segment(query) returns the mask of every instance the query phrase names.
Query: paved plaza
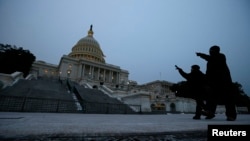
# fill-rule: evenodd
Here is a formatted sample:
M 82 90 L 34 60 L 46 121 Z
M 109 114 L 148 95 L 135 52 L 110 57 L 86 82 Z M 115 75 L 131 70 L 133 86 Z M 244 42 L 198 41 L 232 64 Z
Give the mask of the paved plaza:
M 191 138 L 199 140 L 206 140 L 206 134 L 208 125 L 229 125 L 236 124 L 234 125 L 250 124 L 250 114 L 240 114 L 236 121 L 226 121 L 226 118 L 224 114 L 217 114 L 215 118 L 211 120 L 205 120 L 203 116 L 201 120 L 192 120 L 193 114 L 170 114 L 148 115 L 143 114 L 139 115 L 111 114 L 89 114 L 55 113 L 31 113 L 9 112 L 0 112 L 0 139 L 19 140 L 85 140 L 128 140 L 132 141 L 141 139 L 146 140 L 166 140 L 170 141 L 175 140 L 191 140 Z

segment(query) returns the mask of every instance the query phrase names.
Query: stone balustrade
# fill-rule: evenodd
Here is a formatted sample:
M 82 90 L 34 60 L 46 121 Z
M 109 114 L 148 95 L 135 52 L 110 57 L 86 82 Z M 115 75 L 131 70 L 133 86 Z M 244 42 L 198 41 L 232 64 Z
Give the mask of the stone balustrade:
M 3 89 L 8 86 L 11 86 L 16 83 L 19 79 L 23 79 L 23 73 L 21 72 L 15 72 L 11 74 L 0 73 L 0 80 L 3 84 L 2 89 Z

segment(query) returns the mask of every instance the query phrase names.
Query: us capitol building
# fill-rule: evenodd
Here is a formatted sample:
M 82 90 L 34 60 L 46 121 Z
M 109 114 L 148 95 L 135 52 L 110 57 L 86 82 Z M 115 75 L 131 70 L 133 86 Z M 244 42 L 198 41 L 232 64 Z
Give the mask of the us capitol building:
M 140 104 L 143 111 L 149 112 L 154 111 L 179 112 L 195 112 L 195 102 L 194 100 L 176 97 L 172 91 L 171 93 L 170 87 L 173 83 L 166 81 L 158 80 L 144 84 L 138 85 L 136 81 L 129 80 L 129 74 L 128 70 L 123 69 L 118 66 L 106 63 L 104 54 L 97 40 L 93 36 L 94 34 L 92 25 L 91 25 L 86 37 L 81 38 L 72 48 L 72 51 L 67 55 L 63 55 L 60 60 L 59 65 L 52 64 L 42 61 L 35 61 L 32 66 L 31 72 L 36 78 L 41 77 L 55 78 L 63 80 L 67 79 L 76 82 L 81 85 L 87 88 L 97 88 L 102 91 L 109 96 L 114 97 L 128 104 Z
M 129 72 L 126 70 L 122 69 L 118 66 L 113 65 L 105 63 L 104 55 L 99 44 L 93 36 L 94 33 L 92 29 L 92 24 L 87 36 L 79 40 L 72 48 L 72 52 L 67 55 L 63 55 L 58 66 L 56 65 L 46 63 L 42 61 L 37 61 L 33 64 L 32 73 L 36 76 L 55 77 L 59 77 L 62 79 L 69 79 L 73 81 L 79 82 L 81 83 L 85 81 L 90 81 L 94 83 L 101 82 L 105 83 L 107 85 L 122 85 L 128 82 L 128 78 Z

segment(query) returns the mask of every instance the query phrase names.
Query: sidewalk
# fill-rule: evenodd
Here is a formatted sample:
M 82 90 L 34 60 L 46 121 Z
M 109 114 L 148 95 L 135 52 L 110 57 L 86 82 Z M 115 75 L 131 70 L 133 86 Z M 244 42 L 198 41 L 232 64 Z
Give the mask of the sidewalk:
M 48 138 L 57 140 L 61 140 L 63 138 L 76 138 L 79 140 L 90 140 L 94 138 L 97 140 L 109 139 L 112 137 L 117 139 L 119 137 L 131 137 L 138 138 L 138 136 L 150 137 L 163 136 L 160 138 L 173 138 L 173 140 L 185 135 L 194 138 L 197 136 L 205 140 L 208 125 L 216 124 L 223 125 L 235 125 L 250 124 L 250 114 L 244 115 L 246 114 L 238 115 L 237 121 L 226 121 L 226 118 L 224 114 L 217 114 L 215 118 L 211 120 L 205 120 L 203 116 L 201 120 L 192 120 L 193 114 L 177 114 L 155 115 L 140 115 L 106 114 L 83 114 L 61 113 L 30 113 L 8 112 L 0 112 L 0 139 L 17 139 L 24 140 L 28 138 L 37 138 L 46 140 Z

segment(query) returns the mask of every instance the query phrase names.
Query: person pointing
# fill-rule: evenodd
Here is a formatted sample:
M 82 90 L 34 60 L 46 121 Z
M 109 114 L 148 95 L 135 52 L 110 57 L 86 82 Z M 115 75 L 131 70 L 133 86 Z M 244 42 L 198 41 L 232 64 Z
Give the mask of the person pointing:
M 227 120 L 232 121 L 236 120 L 237 116 L 236 109 L 236 105 L 234 99 L 234 94 L 231 89 L 233 84 L 229 68 L 228 67 L 226 60 L 226 56 L 222 53 L 220 53 L 220 47 L 216 45 L 210 47 L 209 51 L 209 55 L 208 55 L 204 53 L 196 52 L 196 55 L 201 58 L 208 62 L 207 63 L 206 73 L 205 73 L 208 84 L 211 89 L 208 99 L 207 104 L 207 111 L 205 111 L 206 115 L 207 115 L 206 119 L 211 119 L 215 117 L 215 113 L 217 105 L 221 103 L 225 104 Z

